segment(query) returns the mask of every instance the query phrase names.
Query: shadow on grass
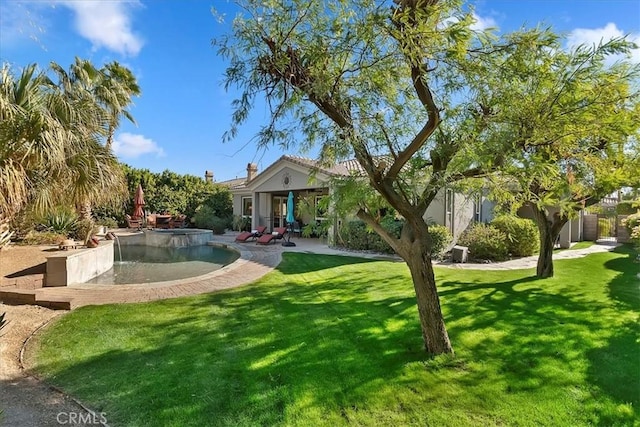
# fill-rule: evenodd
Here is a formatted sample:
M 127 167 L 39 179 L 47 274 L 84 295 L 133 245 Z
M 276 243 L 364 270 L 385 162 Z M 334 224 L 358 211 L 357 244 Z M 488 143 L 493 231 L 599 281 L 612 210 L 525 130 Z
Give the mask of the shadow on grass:
M 585 353 L 600 372 L 612 370 L 620 358 L 607 358 L 597 352 L 604 338 L 610 338 L 610 346 L 627 345 L 631 338 L 625 332 L 618 343 L 601 315 L 611 308 L 607 301 L 584 299 L 582 293 L 568 294 L 560 284 L 567 278 L 539 280 L 525 272 L 440 271 L 439 288 L 450 334 L 458 359 L 428 359 L 424 353 L 412 284 L 406 268 L 388 263 L 362 269 L 365 259 L 286 253 L 277 272 L 252 285 L 222 293 L 137 305 L 89 307 L 71 313 L 54 326 L 58 336 L 48 352 L 64 354 L 82 346 L 72 365 L 63 357 L 51 357 L 38 368 L 51 374 L 50 380 L 114 417 L 110 421 L 130 425 L 254 425 L 299 424 L 301 419 L 322 419 L 329 425 L 350 423 L 349 416 L 368 404 L 384 408 L 380 413 L 395 416 L 412 397 L 428 395 L 432 410 L 446 393 L 445 407 L 460 399 L 466 402 L 449 409 L 476 414 L 492 414 L 487 420 L 502 420 L 493 411 L 509 398 L 508 407 L 516 408 L 506 424 L 526 419 L 533 424 L 550 424 L 538 402 L 548 405 L 577 405 L 568 396 L 577 385 L 585 387 Z M 586 380 L 620 403 L 629 402 L 608 388 L 617 378 L 598 378 L 590 367 Z M 538 419 L 530 419 L 518 412 L 527 411 Z M 608 418 L 615 423 L 622 419 L 614 414 Z M 626 365 L 620 375 L 634 370 Z M 135 322 L 135 335 L 127 332 Z
M 331 408 L 351 408 L 367 398 L 369 389 L 397 376 L 405 364 L 425 359 L 419 326 L 416 320 L 411 287 L 407 297 L 391 297 L 392 293 L 371 295 L 371 277 L 359 276 L 352 259 L 337 256 L 318 259 L 314 256 L 287 256 L 281 268 L 285 274 L 311 274 L 310 284 L 296 282 L 270 283 L 194 298 L 184 298 L 153 303 L 161 311 L 180 313 L 166 321 L 149 318 L 137 325 L 136 350 L 112 350 L 92 356 L 64 369 L 41 365 L 43 371 L 55 370 L 54 383 L 64 384 L 67 392 L 86 398 L 99 410 L 112 414 L 114 420 L 130 425 L 148 424 L 160 414 L 165 425 L 203 425 L 203 418 L 210 414 L 209 425 L 272 425 L 284 422 L 285 408 L 295 403 L 302 412 L 326 405 Z M 325 269 L 349 267 L 348 287 L 341 288 L 314 276 L 319 260 Z M 89 308 L 108 319 L 107 308 Z M 395 275 L 385 275 L 384 280 L 398 281 Z M 117 329 L 126 325 L 112 325 Z
M 640 272 L 640 264 L 634 261 L 637 255 L 630 245 L 622 245 L 613 250 L 614 252 L 625 256 L 612 259 L 604 263 L 606 268 L 620 273 L 608 284 L 609 296 L 623 308 L 630 308 L 636 310 L 640 310 L 640 278 L 638 275 Z
M 638 348 L 638 342 L 640 342 L 640 326 L 634 321 L 617 328 L 604 346 L 592 349 L 586 353 L 590 363 L 587 373 L 589 381 L 597 386 L 609 396 L 615 399 L 619 404 L 615 411 L 597 405 L 591 410 L 597 415 L 598 419 L 594 420 L 597 425 L 620 425 L 621 418 L 627 418 L 631 426 L 635 415 L 636 421 L 640 415 L 640 368 Z

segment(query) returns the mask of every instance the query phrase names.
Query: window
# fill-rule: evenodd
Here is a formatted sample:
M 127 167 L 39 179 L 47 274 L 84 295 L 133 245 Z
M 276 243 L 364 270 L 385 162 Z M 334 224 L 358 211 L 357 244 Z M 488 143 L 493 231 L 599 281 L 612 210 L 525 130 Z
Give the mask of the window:
M 446 209 L 445 218 L 445 224 L 453 234 L 453 211 L 454 207 L 453 202 L 453 190 L 447 189 L 445 193 L 445 211 Z
M 481 222 L 482 201 L 482 199 L 481 195 L 478 195 L 474 197 L 474 221 L 477 222 Z
M 252 215 L 252 197 L 242 197 L 242 216 L 247 217 L 251 217 Z

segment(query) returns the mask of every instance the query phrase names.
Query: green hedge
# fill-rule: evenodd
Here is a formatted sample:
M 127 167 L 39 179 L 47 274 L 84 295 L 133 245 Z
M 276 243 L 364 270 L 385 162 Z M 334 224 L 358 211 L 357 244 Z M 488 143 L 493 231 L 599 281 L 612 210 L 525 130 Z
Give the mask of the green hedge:
M 355 250 L 367 250 L 382 253 L 394 253 L 393 249 L 375 232 L 367 228 L 366 224 L 360 220 L 353 220 L 343 224 L 339 232 L 342 239 L 339 241 L 339 245 L 348 249 Z M 439 225 L 429 225 L 429 231 L 432 241 L 432 254 L 436 256 L 440 255 L 446 250 L 452 239 L 451 233 L 446 227 Z M 382 226 L 393 235 L 397 238 L 399 238 L 405 221 L 390 218 L 386 218 L 381 221 Z
M 492 220 L 491 224 L 501 231 L 506 235 L 506 243 L 508 252 L 513 256 L 518 257 L 531 256 L 539 250 L 539 231 L 534 221 L 530 219 L 521 218 L 513 215 L 500 215 Z
M 506 260 L 508 255 L 507 238 L 506 234 L 494 226 L 481 223 L 477 223 L 465 231 L 461 236 L 458 243 L 469 248 L 470 256 L 475 259 L 483 259 L 497 261 Z

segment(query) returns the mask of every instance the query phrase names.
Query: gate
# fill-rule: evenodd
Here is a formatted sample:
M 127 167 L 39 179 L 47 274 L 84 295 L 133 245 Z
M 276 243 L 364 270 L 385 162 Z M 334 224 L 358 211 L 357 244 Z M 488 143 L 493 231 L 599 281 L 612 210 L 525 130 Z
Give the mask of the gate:
M 617 235 L 617 216 L 608 216 L 599 214 L 597 217 L 597 240 L 612 241 L 616 241 Z

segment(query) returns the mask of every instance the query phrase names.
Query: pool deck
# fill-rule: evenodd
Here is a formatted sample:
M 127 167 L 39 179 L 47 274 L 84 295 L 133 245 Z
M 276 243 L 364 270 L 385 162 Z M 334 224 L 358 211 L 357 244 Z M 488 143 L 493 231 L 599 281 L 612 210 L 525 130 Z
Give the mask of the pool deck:
M 104 304 L 145 302 L 213 292 L 238 287 L 253 282 L 273 270 L 281 261 L 283 251 L 335 255 L 344 255 L 378 259 L 384 259 L 401 261 L 399 257 L 376 254 L 348 252 L 331 248 L 317 239 L 293 238 L 297 246 L 285 247 L 279 242 L 267 245 L 259 245 L 253 242 L 234 243 L 237 232 L 214 236 L 212 244 L 226 246 L 240 252 L 240 258 L 233 263 L 206 275 L 172 281 L 129 285 L 117 285 L 75 284 L 64 287 L 46 287 L 34 289 L 13 289 L 15 301 L 28 304 L 35 304 L 56 309 L 72 309 L 83 306 Z M 498 269 L 517 269 L 535 266 L 536 256 L 512 262 L 488 265 L 477 264 L 449 265 L 455 268 Z M 581 256 L 597 251 L 611 250 L 613 245 L 593 245 L 590 249 L 578 251 L 564 251 L 563 256 L 554 255 L 554 259 Z
M 231 264 L 206 275 L 171 281 L 141 284 L 123 285 L 74 284 L 64 287 L 39 287 L 28 289 L 15 288 L 11 289 L 4 288 L 6 302 L 39 305 L 56 309 L 73 309 L 81 306 L 120 303 L 129 303 L 144 302 L 212 292 L 241 286 L 253 282 L 273 270 L 280 263 L 283 251 L 332 254 L 345 254 L 345 252 L 331 249 L 317 239 L 291 239 L 296 242 L 296 247 L 283 247 L 280 241 L 274 244 L 262 245 L 252 242 L 234 243 L 237 233 L 227 233 L 223 235 L 215 235 L 212 241 L 213 245 L 222 245 L 240 251 L 240 258 Z M 132 234 L 129 230 L 115 230 L 117 235 Z M 374 255 L 362 254 L 360 255 L 374 257 Z

